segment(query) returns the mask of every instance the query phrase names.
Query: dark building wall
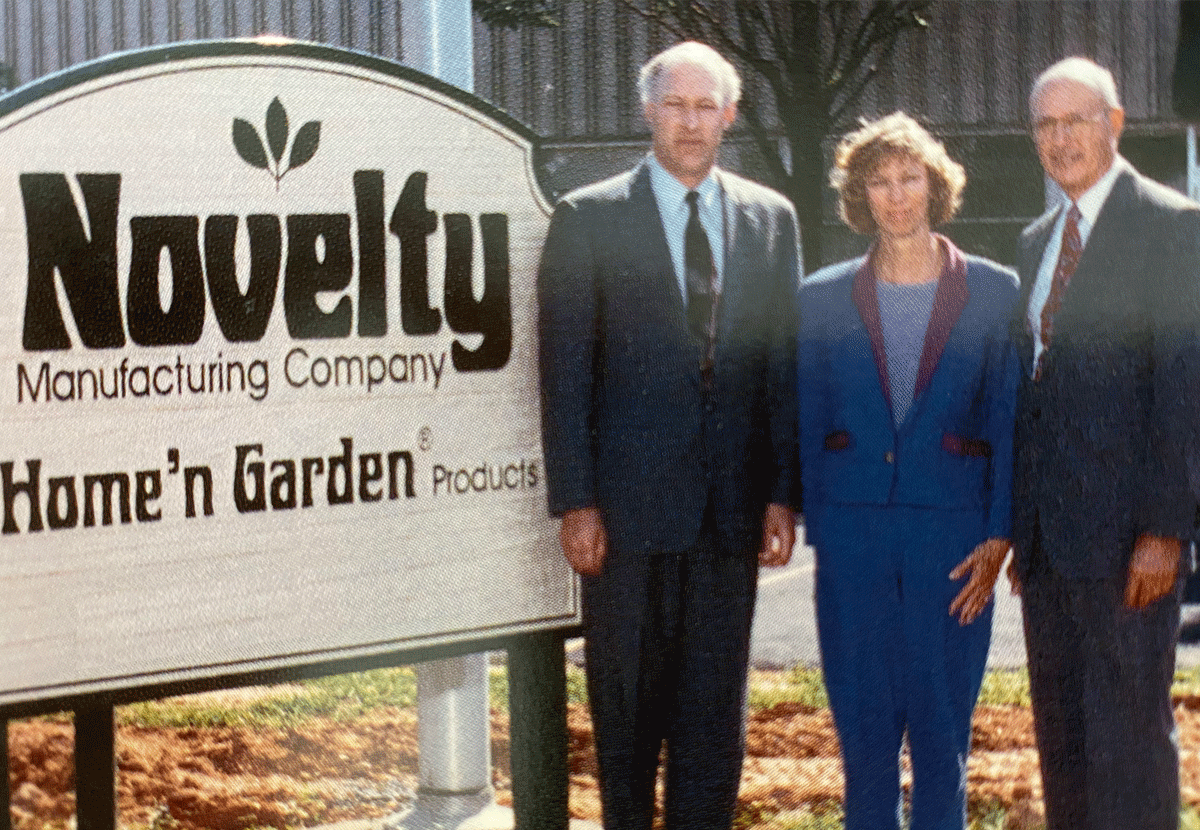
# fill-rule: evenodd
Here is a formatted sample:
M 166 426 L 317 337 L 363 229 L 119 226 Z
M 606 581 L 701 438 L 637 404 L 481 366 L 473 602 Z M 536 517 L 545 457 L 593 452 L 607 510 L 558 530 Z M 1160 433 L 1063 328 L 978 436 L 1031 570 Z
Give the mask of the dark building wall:
M 970 248 L 1011 262 L 1016 230 L 1042 209 L 1042 179 L 1025 127 L 1026 94 L 1041 68 L 1066 55 L 1084 54 L 1113 69 L 1128 112 L 1128 128 L 1122 151 L 1150 174 L 1181 188 L 1185 168 L 1183 130 L 1171 111 L 1170 86 L 1178 24 L 1178 0 L 1072 0 L 1066 3 L 1037 0 L 940 0 L 931 4 L 926 30 L 905 34 L 847 121 L 902 109 L 928 123 L 967 167 L 970 178 L 963 211 L 947 232 Z M 554 194 L 624 169 L 644 153 L 647 140 L 634 80 L 641 63 L 676 39 L 666 28 L 631 11 L 621 0 L 560 0 L 558 27 L 492 30 L 476 20 L 474 35 L 475 92 L 528 124 L 545 139 L 538 163 L 545 185 Z M 116 51 L 183 40 L 279 35 L 356 49 L 404 61 L 401 0 L 0 0 L 0 63 L 10 68 L 7 84 L 26 83 L 51 72 Z M 746 135 L 735 128 L 720 163 L 767 181 L 766 168 Z M 828 192 L 826 261 L 859 252 L 866 244 L 838 224 Z M 746 72 L 748 97 L 766 93 Z M 721 14 L 731 14 L 728 3 L 715 3 Z M 836 141 L 826 142 L 827 158 Z
M 1185 166 L 1183 129 L 1171 111 L 1170 86 L 1178 25 L 1178 0 L 1047 2 L 1040 0 L 933 2 L 925 31 L 904 34 L 842 129 L 850 129 L 858 116 L 873 117 L 901 109 L 919 118 L 945 139 L 952 154 L 967 166 L 969 182 L 961 215 L 946 231 L 968 248 L 1011 263 L 1018 230 L 1044 208 L 1042 175 L 1026 127 L 1027 93 L 1035 77 L 1046 66 L 1067 55 L 1085 55 L 1112 69 L 1126 104 L 1128 129 L 1121 149 L 1143 170 L 1182 189 Z M 561 26 L 550 30 L 476 31 L 476 90 L 533 127 L 546 138 L 541 166 L 549 189 L 556 193 L 626 168 L 645 151 L 647 137 L 633 80 L 641 63 L 677 38 L 661 26 L 647 22 L 619 1 L 561 3 Z M 832 192 L 826 191 L 827 261 L 860 253 L 867 243 L 837 223 Z M 766 179 L 766 170 L 749 141 L 735 134 L 721 162 Z M 763 95 L 763 90 L 750 82 L 745 95 Z M 836 142 L 835 136 L 825 143 L 828 159 Z
M 1042 0 L 939 0 L 931 5 L 926 30 L 905 34 L 852 116 L 904 109 L 938 127 L 954 131 L 1007 131 L 1021 128 L 1028 86 L 1041 67 L 1069 54 L 1084 54 L 1113 69 L 1133 123 L 1174 120 L 1170 105 L 1170 78 L 1178 27 L 1178 0 L 1073 0 L 1053 3 Z M 0 0 L 0 61 L 12 68 L 16 83 L 26 83 L 48 73 L 110 52 L 183 40 L 274 35 L 322 42 L 404 60 L 401 0 Z M 475 92 L 509 112 L 551 141 L 619 141 L 644 137 L 633 76 L 647 58 L 676 39 L 666 28 L 631 11 L 621 0 L 559 0 L 559 27 L 493 31 L 477 21 L 475 28 Z M 713 5 L 729 16 L 729 3 Z M 763 94 L 750 82 L 747 95 Z
M 1128 117 L 1133 121 L 1173 119 L 1170 107 L 1170 78 L 1178 27 L 1178 0 L 1079 0 L 1056 2 L 1041 0 L 941 0 L 930 5 L 926 30 L 904 34 L 851 118 L 903 109 L 938 127 L 974 131 L 1004 131 L 1023 128 L 1027 91 L 1040 69 L 1064 56 L 1083 54 L 1112 69 L 1128 100 Z M 620 139 L 644 134 L 632 77 L 648 57 L 677 39 L 667 30 L 629 10 L 621 0 L 561 2 L 561 25 L 552 29 L 507 31 L 476 28 L 476 90 L 552 140 Z
M 402 33 L 398 0 L 0 0 L 0 61 L 12 68 L 16 83 L 23 84 L 60 69 L 117 51 L 182 41 L 275 35 L 319 42 L 365 51 L 398 60 L 402 59 Z

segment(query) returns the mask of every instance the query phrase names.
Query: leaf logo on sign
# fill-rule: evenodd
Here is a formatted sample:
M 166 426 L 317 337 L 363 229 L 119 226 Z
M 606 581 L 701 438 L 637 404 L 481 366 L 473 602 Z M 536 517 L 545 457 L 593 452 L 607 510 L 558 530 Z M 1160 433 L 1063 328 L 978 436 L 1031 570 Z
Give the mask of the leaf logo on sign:
M 275 97 L 268 106 L 265 121 L 265 132 L 267 140 L 265 146 L 256 128 L 246 120 L 239 118 L 233 119 L 232 134 L 233 144 L 240 157 L 250 165 L 268 171 L 274 178 L 277 191 L 283 177 L 286 173 L 307 163 L 315 154 L 319 145 L 321 121 L 307 121 L 296 133 L 291 143 L 291 150 L 285 167 L 282 160 L 288 144 L 289 124 L 287 114 L 279 98 Z

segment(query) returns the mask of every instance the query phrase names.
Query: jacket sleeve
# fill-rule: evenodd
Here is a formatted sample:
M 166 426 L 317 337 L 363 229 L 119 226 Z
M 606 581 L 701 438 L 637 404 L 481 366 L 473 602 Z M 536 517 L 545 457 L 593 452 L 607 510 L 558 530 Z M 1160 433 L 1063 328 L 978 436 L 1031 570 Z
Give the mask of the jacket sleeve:
M 991 500 L 988 511 L 987 534 L 989 538 L 1012 539 L 1012 496 L 1014 461 L 1014 435 L 1016 400 L 1021 370 L 1016 344 L 1013 340 L 1011 321 L 1017 299 L 1015 285 L 1011 295 L 997 310 L 987 370 L 988 439 L 992 448 L 991 479 Z
M 596 356 L 599 308 L 595 258 L 590 235 L 575 205 L 563 201 L 554 211 L 538 270 L 539 330 L 539 366 L 541 386 L 542 432 L 550 514 L 558 516 L 570 510 L 595 505 L 593 434 L 593 367 Z
M 815 291 L 810 276 L 802 280 L 794 300 L 798 315 L 797 364 L 798 427 L 797 432 L 798 480 L 808 483 L 809 491 L 804 493 L 804 486 L 796 488 L 803 493 L 805 506 L 811 506 L 818 495 L 813 488 L 820 459 L 819 448 L 824 437 L 828 432 L 828 414 L 830 394 L 827 385 L 824 328 L 826 310 L 821 299 L 822 292 Z M 810 545 L 812 528 L 808 527 Z
M 1200 208 L 1177 210 L 1173 222 L 1163 223 L 1166 232 L 1159 248 L 1167 256 L 1155 274 L 1146 274 L 1157 282 L 1147 299 L 1152 317 L 1153 394 L 1146 456 L 1148 465 L 1137 516 L 1140 531 L 1183 539 L 1193 538 L 1200 489 Z
M 797 433 L 798 402 L 797 396 L 796 349 L 797 325 L 795 294 L 800 275 L 800 259 L 798 225 L 794 211 L 789 207 L 779 216 L 776 243 L 776 271 L 773 277 L 772 342 L 770 359 L 768 399 L 772 450 L 775 468 L 769 495 L 770 502 L 800 508 Z

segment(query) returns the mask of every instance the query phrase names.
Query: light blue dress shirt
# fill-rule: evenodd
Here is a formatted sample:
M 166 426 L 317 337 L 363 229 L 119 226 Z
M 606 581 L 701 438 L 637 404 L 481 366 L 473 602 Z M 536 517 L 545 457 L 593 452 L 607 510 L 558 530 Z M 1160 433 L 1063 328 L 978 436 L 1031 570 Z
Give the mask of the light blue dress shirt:
M 663 167 L 651 151 L 647 160 L 651 185 L 669 248 L 680 292 L 686 305 L 687 298 L 685 265 L 685 233 L 690 211 L 685 198 L 689 190 Z M 719 294 L 723 286 L 724 244 L 725 235 L 724 230 L 723 196 L 719 183 L 711 170 L 708 175 L 697 187 L 699 220 L 708 238 L 716 271 L 716 287 Z

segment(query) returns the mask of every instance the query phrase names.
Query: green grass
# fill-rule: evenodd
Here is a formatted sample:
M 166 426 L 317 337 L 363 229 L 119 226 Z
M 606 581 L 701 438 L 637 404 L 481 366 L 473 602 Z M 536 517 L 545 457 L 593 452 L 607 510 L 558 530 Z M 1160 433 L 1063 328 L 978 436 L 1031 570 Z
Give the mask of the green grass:
M 1200 667 L 1194 667 L 1189 669 L 1181 669 L 1176 671 L 1172 688 L 1172 695 L 1200 695 Z
M 842 830 L 844 825 L 842 811 L 838 804 L 828 806 L 808 807 L 779 813 L 769 817 L 761 817 L 755 826 L 764 830 Z M 734 830 L 740 830 L 736 821 Z
M 735 820 L 734 830 L 742 830 L 751 826 L 764 830 L 844 830 L 843 815 L 839 805 L 804 807 L 772 815 L 744 815 Z M 1001 805 L 989 808 L 968 819 L 967 830 L 1004 830 L 1007 813 Z M 1200 830 L 1200 811 L 1194 808 L 1185 807 L 1180 810 L 1180 830 Z M 1034 830 L 1045 830 L 1045 824 L 1039 824 Z
M 349 721 L 382 707 L 415 707 L 417 695 L 416 671 L 411 667 L 398 667 L 306 680 L 268 690 L 260 697 L 250 698 L 204 696 L 178 698 L 134 704 L 117 708 L 120 723 L 150 727 L 243 726 L 255 728 L 294 726 L 317 716 Z M 756 711 L 784 702 L 793 702 L 820 709 L 829 706 L 819 668 L 797 666 L 785 672 L 755 673 L 749 686 L 749 705 Z M 734 830 L 754 827 L 764 830 L 843 830 L 843 820 L 839 803 L 811 805 L 776 813 L 752 808 L 739 817 Z M 1026 669 L 998 669 L 986 673 L 979 700 L 980 705 L 1029 706 L 1029 681 Z M 973 805 L 967 830 L 1003 830 L 1007 816 L 1003 805 Z M 488 675 L 489 704 L 498 711 L 508 711 L 508 678 L 505 666 L 491 666 Z M 577 705 L 588 702 L 584 670 L 568 663 L 566 671 L 568 701 Z M 1172 691 L 1177 695 L 1200 695 L 1200 667 L 1177 671 Z M 1200 809 L 1181 808 L 1180 830 L 1200 830 Z M 48 720 L 70 720 L 70 712 L 44 716 Z M 174 830 L 160 821 L 145 830 Z M 45 830 L 60 830 L 47 824 Z
M 1026 706 L 1030 705 L 1029 679 L 1027 669 L 998 669 L 989 671 L 985 674 L 978 701 L 978 705 L 1007 705 Z
M 816 708 L 828 708 L 828 700 L 821 672 L 817 667 L 797 666 L 781 675 L 777 681 L 769 684 L 762 682 L 751 682 L 749 690 L 749 707 L 755 711 L 769 708 L 783 702 L 793 702 Z
M 352 720 L 383 706 L 408 707 L 416 704 L 416 677 L 411 667 L 377 669 L 364 672 L 324 677 L 300 682 L 280 689 L 277 694 L 266 694 L 258 699 L 243 701 L 234 698 L 227 702 L 209 696 L 137 703 L 117 709 L 120 723 L 151 727 L 239 726 L 254 727 L 277 727 L 294 726 L 316 716 L 346 721 Z
M 567 665 L 567 699 L 569 703 L 586 705 L 588 701 L 588 696 L 585 671 L 581 668 L 573 665 Z
M 407 707 L 416 705 L 416 673 L 413 667 L 398 667 L 305 680 L 249 700 L 233 698 L 227 701 L 211 696 L 177 698 L 133 704 L 118 708 L 118 719 L 124 724 L 152 727 L 225 726 L 270 727 L 292 726 L 317 716 L 349 721 L 382 706 Z M 819 667 L 797 666 L 788 671 L 755 675 L 749 686 L 749 705 L 754 712 L 785 702 L 793 702 L 816 708 L 829 706 Z M 1030 705 L 1028 675 L 1026 669 L 997 669 L 986 673 L 979 698 L 980 705 Z M 508 676 L 504 666 L 492 666 L 489 671 L 489 705 L 497 711 L 508 712 Z M 567 700 L 574 704 L 586 704 L 588 698 L 584 670 L 569 664 L 567 668 Z M 1177 695 L 1200 695 L 1200 667 L 1177 671 L 1172 692 Z M 69 713 L 47 716 L 54 720 L 69 719 Z
M 997 806 L 988 809 L 980 815 L 976 817 L 969 818 L 968 823 L 968 830 L 1004 830 L 1007 816 L 1006 810 L 1001 806 Z

